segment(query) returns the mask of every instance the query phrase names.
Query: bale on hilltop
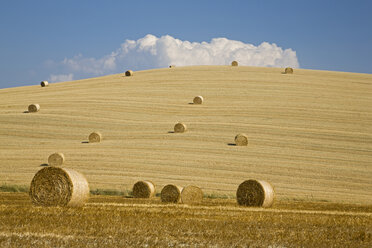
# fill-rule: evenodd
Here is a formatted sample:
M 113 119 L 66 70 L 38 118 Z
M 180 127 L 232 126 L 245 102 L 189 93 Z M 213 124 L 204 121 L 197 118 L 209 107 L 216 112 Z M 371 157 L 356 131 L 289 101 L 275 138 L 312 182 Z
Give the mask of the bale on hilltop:
M 85 177 L 78 172 L 71 169 L 68 169 L 56 167 L 45 167 L 37 172 L 33 178 L 31 184 L 29 194 L 33 204 L 41 206 L 63 206 L 76 207 L 83 206 L 89 197 L 89 186 Z
M 28 111 L 29 113 L 38 112 L 40 109 L 40 105 L 38 104 L 32 104 L 28 106 Z
M 183 133 L 187 131 L 187 126 L 183 123 L 180 122 L 178 123 L 174 126 L 174 132 L 177 133 Z
M 238 62 L 236 61 L 232 61 L 231 66 L 238 66 Z
M 248 144 L 248 138 L 246 134 L 242 133 L 241 133 L 235 136 L 235 144 L 238 146 L 247 146 Z
M 134 184 L 132 192 L 133 192 L 133 197 L 136 198 L 150 198 L 155 196 L 156 188 L 154 184 L 150 181 L 139 181 Z
M 196 104 L 202 104 L 204 100 L 202 96 L 197 96 L 193 99 L 193 103 Z
M 40 83 L 41 87 L 45 87 L 49 85 L 48 81 L 43 81 Z
M 176 185 L 170 184 L 164 187 L 161 192 L 161 200 L 162 202 L 171 203 L 178 203 L 181 201 L 181 197 L 182 187 Z
M 202 190 L 198 187 L 196 186 L 191 185 L 184 187 L 181 193 L 181 199 L 182 203 L 187 204 L 194 204 L 199 203 L 201 202 L 203 198 L 203 194 Z
M 89 143 L 98 143 L 102 141 L 102 134 L 99 132 L 93 132 L 89 135 L 88 140 L 89 138 Z
M 65 157 L 63 153 L 55 153 L 51 154 L 48 158 L 48 162 L 49 166 L 61 166 L 65 161 Z
M 293 74 L 293 68 L 289 67 L 287 67 L 286 69 L 285 67 L 285 72 L 283 73 L 288 74 Z
M 260 180 L 247 180 L 242 183 L 239 186 L 236 193 L 237 201 L 239 205 L 248 206 L 271 207 L 274 201 L 274 190 L 272 186 L 268 182 Z
M 169 68 L 175 68 L 177 66 L 173 65 L 170 65 Z
M 125 76 L 133 76 L 133 71 L 131 70 L 129 70 L 125 72 Z

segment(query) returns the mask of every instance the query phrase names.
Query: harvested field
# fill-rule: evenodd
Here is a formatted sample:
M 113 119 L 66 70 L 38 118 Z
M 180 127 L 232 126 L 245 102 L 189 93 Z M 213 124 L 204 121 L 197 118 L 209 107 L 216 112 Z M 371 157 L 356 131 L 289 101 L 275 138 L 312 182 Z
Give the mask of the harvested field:
M 242 247 L 246 246 L 255 247 L 370 247 L 372 243 L 372 205 L 338 204 L 322 202 L 277 202 L 270 209 L 238 207 L 234 200 L 211 199 L 204 199 L 201 205 L 193 206 L 178 204 L 162 204 L 159 198 L 147 199 L 130 199 L 121 197 L 95 196 L 91 198 L 84 208 L 63 208 L 55 207 L 43 208 L 33 207 L 26 193 L 0 193 L 0 247 L 28 247 L 31 243 L 38 247 L 124 247 L 184 247 L 229 247 L 233 246 Z
M 372 75 L 364 74 L 296 69 L 294 74 L 289 75 L 283 74 L 283 68 L 265 68 L 242 66 L 234 67 L 228 66 L 200 66 L 168 68 L 135 72 L 135 76 L 129 78 L 122 74 L 61 83 L 53 83 L 53 87 L 43 88 L 38 85 L 0 90 L 0 184 L 19 185 L 29 185 L 33 177 L 48 156 L 56 151 L 63 152 L 66 156 L 65 166 L 78 171 L 86 176 L 91 188 L 124 190 L 132 188 L 134 182 L 145 179 L 153 181 L 161 190 L 166 184 L 187 185 L 198 185 L 207 194 L 234 196 L 238 185 L 248 178 L 257 178 L 271 183 L 275 189 L 277 200 L 326 201 L 338 203 L 371 204 L 372 194 Z M 104 141 L 97 146 L 83 143 L 94 129 L 104 133 Z M 246 133 L 249 138 L 249 147 L 234 146 L 234 136 L 239 133 Z M 189 130 L 179 136 L 170 132 L 177 121 L 185 123 Z M 43 108 L 37 114 L 24 114 L 25 107 L 36 102 Z M 202 95 L 209 103 L 197 106 L 189 104 L 195 95 Z

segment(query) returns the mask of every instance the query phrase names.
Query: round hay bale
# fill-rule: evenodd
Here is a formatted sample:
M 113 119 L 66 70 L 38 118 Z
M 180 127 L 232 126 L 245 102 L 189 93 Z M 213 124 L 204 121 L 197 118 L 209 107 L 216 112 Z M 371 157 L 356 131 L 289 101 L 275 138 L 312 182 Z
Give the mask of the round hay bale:
M 202 104 L 204 100 L 202 96 L 197 96 L 193 99 L 193 103 L 196 104 Z
M 98 143 L 102 141 L 102 134 L 99 132 L 93 132 L 89 135 L 88 140 L 89 138 L 89 143 Z
M 65 161 L 65 157 L 63 153 L 55 153 L 51 154 L 48 158 L 48 162 L 49 166 L 61 166 Z
M 234 66 L 238 66 L 238 62 L 236 61 L 232 61 L 231 65 Z
M 293 74 L 293 68 L 288 67 L 286 68 L 285 69 L 285 74 Z
M 239 205 L 248 206 L 252 206 L 269 207 L 273 205 L 274 199 L 274 190 L 272 186 L 267 182 L 260 180 L 247 180 L 242 183 L 238 187 L 236 195 L 237 197 L 237 201 Z
M 32 180 L 29 193 L 31 199 L 33 204 L 43 206 L 65 206 L 74 207 L 83 206 L 89 197 L 89 186 L 85 177 L 78 172 L 71 169 L 68 169 L 56 167 L 45 167 L 36 173 Z
M 45 87 L 48 86 L 48 81 L 43 81 L 40 83 L 41 87 Z
M 125 72 L 125 76 L 133 76 L 133 71 L 131 70 L 129 70 Z
M 180 122 L 178 123 L 174 126 L 174 132 L 177 133 L 183 133 L 187 131 L 187 126 L 184 124 Z
M 182 203 L 189 204 L 194 204 L 199 203 L 201 202 L 203 198 L 203 194 L 202 190 L 198 187 L 196 186 L 191 185 L 184 187 L 181 193 L 181 199 Z
M 170 65 L 169 68 L 175 68 L 177 66 L 173 65 Z
M 246 134 L 242 133 L 235 136 L 235 144 L 238 146 L 247 146 L 248 144 L 248 138 Z
M 133 197 L 136 198 L 150 198 L 155 196 L 156 188 L 154 184 L 150 181 L 139 181 L 134 184 L 132 192 L 133 192 Z
M 171 184 L 169 184 L 164 187 L 161 192 L 161 200 L 162 202 L 171 203 L 178 203 L 181 201 L 181 197 L 182 187 Z
M 38 104 L 32 104 L 28 106 L 28 111 L 29 113 L 38 112 L 40 109 L 40 105 Z

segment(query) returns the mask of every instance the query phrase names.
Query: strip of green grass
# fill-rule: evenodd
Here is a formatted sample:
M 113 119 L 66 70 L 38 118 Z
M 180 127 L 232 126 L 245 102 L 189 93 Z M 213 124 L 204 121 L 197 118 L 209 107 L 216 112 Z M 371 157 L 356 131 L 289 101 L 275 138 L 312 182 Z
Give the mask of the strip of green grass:
M 28 186 L 14 185 L 12 185 L 4 184 L 0 186 L 0 192 L 27 192 L 29 191 L 29 187 Z

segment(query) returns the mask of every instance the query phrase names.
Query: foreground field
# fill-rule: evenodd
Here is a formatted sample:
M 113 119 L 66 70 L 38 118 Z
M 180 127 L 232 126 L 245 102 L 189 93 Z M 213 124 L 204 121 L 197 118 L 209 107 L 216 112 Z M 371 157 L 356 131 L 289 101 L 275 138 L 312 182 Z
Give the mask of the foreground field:
M 267 209 L 237 207 L 235 200 L 205 199 L 202 204 L 194 206 L 167 204 L 162 204 L 158 198 L 151 200 L 141 200 L 110 196 L 96 196 L 90 199 L 89 203 L 83 208 L 61 208 L 53 207 L 45 208 L 32 206 L 26 193 L 0 193 L 0 247 L 184 247 L 372 247 L 372 205 L 337 204 L 316 202 L 276 202 L 273 208 Z
M 121 74 L 70 82 L 51 84 L 43 89 L 38 85 L 0 90 L 0 185 L 29 185 L 34 175 L 54 152 L 63 152 L 66 158 L 65 167 L 74 169 L 86 175 L 92 189 L 112 189 L 122 191 L 130 189 L 137 180 L 151 180 L 157 185 L 159 192 L 164 185 L 172 183 L 182 186 L 193 184 L 200 186 L 205 193 L 234 196 L 237 186 L 243 181 L 251 178 L 265 180 L 274 186 L 279 201 L 289 199 L 371 204 L 372 194 L 372 75 L 364 74 L 303 70 L 297 69 L 293 75 L 282 74 L 283 69 L 239 66 L 195 66 L 170 68 L 135 72 L 134 77 L 126 77 Z M 249 147 L 239 147 L 232 144 L 237 133 L 246 133 L 249 138 Z M 99 144 L 86 143 L 89 134 L 95 130 L 100 131 L 105 139 Z M 183 134 L 170 133 L 178 120 L 187 124 L 189 131 Z M 30 103 L 38 103 L 42 107 L 38 113 L 24 113 Z M 202 95 L 206 102 L 201 105 L 189 104 L 196 95 Z

